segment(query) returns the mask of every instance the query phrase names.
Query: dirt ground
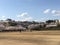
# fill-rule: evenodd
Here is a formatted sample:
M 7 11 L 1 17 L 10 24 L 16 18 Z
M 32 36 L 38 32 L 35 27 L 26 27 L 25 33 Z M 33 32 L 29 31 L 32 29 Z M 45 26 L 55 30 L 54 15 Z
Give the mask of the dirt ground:
M 20 32 L 22 33 L 18 32 L 0 32 L 0 45 L 60 45 L 60 31 L 38 31 L 40 32 L 36 31 L 38 32 Z

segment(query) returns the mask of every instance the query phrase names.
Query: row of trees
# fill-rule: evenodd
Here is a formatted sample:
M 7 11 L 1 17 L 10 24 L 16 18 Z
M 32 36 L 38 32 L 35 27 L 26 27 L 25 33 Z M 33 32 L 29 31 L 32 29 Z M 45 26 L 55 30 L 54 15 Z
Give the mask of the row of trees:
M 22 21 L 24 22 L 20 21 L 16 22 L 16 21 L 11 19 L 7 19 L 5 20 L 9 22 L 8 23 L 4 22 L 4 25 L 7 26 L 16 26 L 21 25 L 27 29 L 34 30 L 50 30 L 48 29 L 52 30 L 53 29 L 53 30 L 57 29 L 55 30 L 59 29 L 60 31 L 60 24 L 57 25 L 57 27 L 54 27 L 50 28 L 52 27 L 48 28 L 45 28 L 46 24 L 40 25 L 41 22 L 37 22 L 33 21 L 32 22 L 26 21 Z M 49 20 L 45 22 L 48 24 L 51 24 L 49 23 L 54 22 L 55 24 L 56 20 Z

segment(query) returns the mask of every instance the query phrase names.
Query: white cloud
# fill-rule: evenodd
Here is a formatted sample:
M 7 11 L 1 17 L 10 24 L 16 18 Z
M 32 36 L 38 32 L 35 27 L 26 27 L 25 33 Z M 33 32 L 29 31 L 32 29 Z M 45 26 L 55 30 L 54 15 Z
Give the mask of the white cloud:
M 55 16 L 60 16 L 60 10 L 56 10 L 46 9 L 46 11 L 45 9 L 43 13 L 45 14 L 49 14 Z
M 52 10 L 51 13 L 55 16 L 60 16 L 60 11 L 56 10 Z
M 20 21 L 32 21 L 34 19 L 31 17 L 27 17 L 29 18 L 25 18 Z
M 33 20 L 33 16 L 32 18 L 27 12 L 23 12 L 25 13 L 20 13 L 22 14 L 16 16 L 21 19 L 19 20 L 21 21 L 32 21 Z
M 24 17 L 29 15 L 27 14 L 29 13 L 25 12 L 19 15 L 16 16 L 18 17 Z
M 1 15 L 0 20 L 5 20 L 6 18 L 6 16 L 2 16 Z
M 47 9 L 42 12 L 46 14 L 50 12 L 50 9 Z
M 5 16 L 0 17 L 3 18 L 5 18 Z
M 39 21 L 43 21 L 44 22 L 50 18 L 44 17 L 43 17 L 39 19 L 41 20 Z
M 56 10 L 52 10 L 51 13 L 54 14 L 55 14 Z
M 39 20 L 35 20 L 33 21 L 39 22 Z

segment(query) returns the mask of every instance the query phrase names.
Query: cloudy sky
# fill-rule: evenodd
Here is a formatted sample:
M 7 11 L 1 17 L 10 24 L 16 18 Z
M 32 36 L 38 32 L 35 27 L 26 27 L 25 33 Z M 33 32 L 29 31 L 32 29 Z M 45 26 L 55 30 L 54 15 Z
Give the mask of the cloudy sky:
M 51 19 L 60 19 L 60 0 L 0 0 L 0 20 L 3 20 L 1 19 L 6 20 L 4 19 L 10 18 L 14 20 L 28 21 L 34 21 L 32 20 L 37 21 L 43 21 Z

